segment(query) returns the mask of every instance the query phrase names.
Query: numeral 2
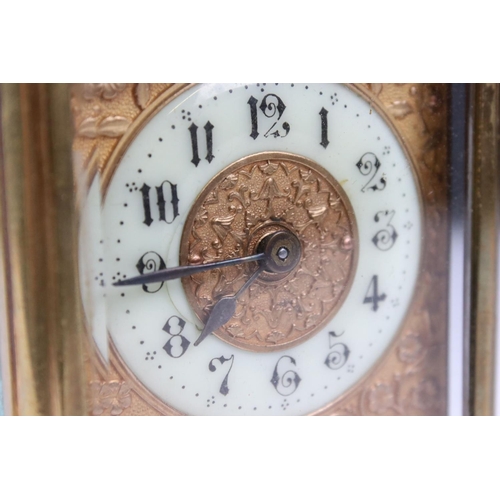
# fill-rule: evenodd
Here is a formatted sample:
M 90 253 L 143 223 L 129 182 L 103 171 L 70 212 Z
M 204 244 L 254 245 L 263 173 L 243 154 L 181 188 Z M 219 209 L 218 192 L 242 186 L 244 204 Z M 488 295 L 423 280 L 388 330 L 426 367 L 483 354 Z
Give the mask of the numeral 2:
M 368 189 L 372 191 L 380 191 L 385 189 L 387 182 L 384 175 L 378 176 L 381 163 L 375 154 L 369 152 L 364 154 L 356 164 L 356 166 L 361 174 L 369 178 L 368 182 L 362 187 L 361 191 L 364 192 Z

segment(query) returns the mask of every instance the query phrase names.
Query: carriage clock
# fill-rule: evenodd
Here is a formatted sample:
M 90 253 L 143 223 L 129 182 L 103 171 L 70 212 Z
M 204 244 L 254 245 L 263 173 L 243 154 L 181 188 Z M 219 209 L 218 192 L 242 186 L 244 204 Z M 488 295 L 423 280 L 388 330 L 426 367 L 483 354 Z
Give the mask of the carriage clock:
M 141 84 L 9 85 L 2 86 L 2 192 L 4 315 L 1 349 L 6 409 L 11 414 L 161 415 L 444 415 L 448 413 L 451 378 L 463 378 L 465 413 L 485 414 L 493 412 L 493 390 L 496 276 L 498 86 L 492 85 L 454 86 L 443 84 Z M 451 342 L 458 337 L 464 348 L 464 369 L 453 375 Z

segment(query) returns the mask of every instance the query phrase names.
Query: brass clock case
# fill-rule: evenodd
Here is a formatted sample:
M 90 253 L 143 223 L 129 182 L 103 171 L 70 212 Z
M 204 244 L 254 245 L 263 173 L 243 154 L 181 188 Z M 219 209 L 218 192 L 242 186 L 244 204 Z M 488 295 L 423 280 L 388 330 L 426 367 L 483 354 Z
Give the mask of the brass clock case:
M 366 376 L 342 396 L 322 410 L 318 410 L 317 414 L 444 414 L 446 410 L 446 278 L 447 219 L 446 206 L 447 202 L 446 177 L 447 160 L 446 123 L 446 85 L 391 85 L 367 84 L 349 87 L 367 100 L 387 121 L 403 145 L 421 189 L 425 223 L 424 230 L 425 244 L 423 251 L 420 278 L 412 304 L 397 336 L 385 355 Z M 74 147 L 84 155 L 83 165 L 88 165 L 89 182 L 98 169 L 101 173 L 104 194 L 119 161 L 126 149 L 143 125 L 160 109 L 186 89 L 184 85 L 175 85 L 162 93 L 159 86 L 150 86 L 150 99 L 145 105 L 137 102 L 138 87 L 131 85 L 122 92 L 122 97 L 127 104 L 124 109 L 135 109 L 133 118 L 120 141 L 116 139 L 103 141 L 98 137 L 87 140 L 77 139 Z M 112 346 L 110 364 L 92 383 L 97 389 L 97 399 L 108 384 L 119 380 L 128 387 L 130 398 L 119 413 L 124 414 L 151 412 L 174 414 L 178 412 L 160 401 L 143 386 L 123 363 L 116 351 Z M 108 103 L 102 96 L 100 101 L 105 107 Z M 77 115 L 77 123 L 87 118 Z

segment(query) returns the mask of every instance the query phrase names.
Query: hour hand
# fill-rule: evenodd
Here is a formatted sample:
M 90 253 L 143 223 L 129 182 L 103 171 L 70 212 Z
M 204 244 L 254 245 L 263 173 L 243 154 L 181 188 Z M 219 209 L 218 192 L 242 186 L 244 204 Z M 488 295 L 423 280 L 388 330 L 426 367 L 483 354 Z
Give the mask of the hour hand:
M 143 285 L 145 284 L 158 283 L 183 277 L 213 269 L 217 269 L 225 267 L 244 263 L 263 260 L 265 256 L 264 252 L 254 255 L 204 264 L 183 266 L 165 269 L 133 277 L 125 280 L 121 280 L 112 284 L 115 286 Z
M 264 266 L 261 264 L 258 269 L 254 272 L 237 293 L 231 296 L 222 297 L 214 306 L 200 335 L 193 345 L 197 346 L 209 335 L 228 322 L 234 315 L 238 298 L 244 293 L 257 278 L 264 269 Z
M 292 234 L 285 231 L 277 231 L 264 239 L 259 246 L 262 252 L 263 257 L 257 269 L 234 296 L 223 297 L 215 304 L 199 337 L 193 345 L 198 346 L 207 336 L 228 322 L 234 315 L 238 298 L 246 291 L 264 270 L 268 272 L 277 274 L 290 272 L 299 263 L 301 256 L 301 249 L 300 242 L 297 237 Z

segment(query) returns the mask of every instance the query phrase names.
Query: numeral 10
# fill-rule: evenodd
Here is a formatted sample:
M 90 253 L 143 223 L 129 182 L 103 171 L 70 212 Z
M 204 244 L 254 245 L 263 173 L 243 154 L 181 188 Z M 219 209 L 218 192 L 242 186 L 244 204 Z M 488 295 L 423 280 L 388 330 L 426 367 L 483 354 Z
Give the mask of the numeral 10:
M 179 202 L 177 194 L 177 185 L 166 180 L 159 186 L 155 188 L 157 201 L 156 204 L 158 208 L 157 216 L 157 220 L 166 222 L 167 224 L 171 224 L 179 214 L 178 206 Z M 150 197 L 151 187 L 144 183 L 140 190 L 142 195 L 144 214 L 144 224 L 150 226 L 154 220 L 152 216 L 151 195 Z

